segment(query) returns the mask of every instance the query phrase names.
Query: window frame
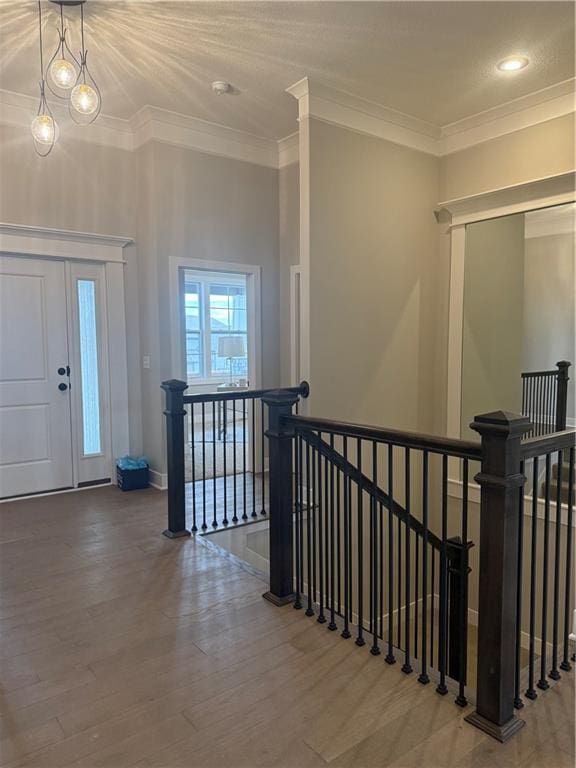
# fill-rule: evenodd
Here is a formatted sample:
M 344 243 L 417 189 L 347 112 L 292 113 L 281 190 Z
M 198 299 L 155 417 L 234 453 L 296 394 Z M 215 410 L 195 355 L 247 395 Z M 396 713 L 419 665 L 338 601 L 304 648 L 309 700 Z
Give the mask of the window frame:
M 246 349 L 247 369 L 246 378 L 250 380 L 251 361 L 250 316 L 249 275 L 244 273 L 214 272 L 200 270 L 192 266 L 179 266 L 179 309 L 181 317 L 181 350 L 183 377 L 189 386 L 211 385 L 229 382 L 229 371 L 212 374 L 212 356 L 211 347 L 212 335 L 210 311 L 209 290 L 211 284 L 217 284 L 229 286 L 236 286 L 244 288 L 246 300 L 246 331 L 229 331 L 224 335 L 244 335 L 246 342 Z M 199 375 L 189 375 L 187 361 L 187 336 L 185 302 L 185 282 L 193 282 L 199 285 L 199 309 L 201 349 L 202 371 Z M 214 336 L 223 335 L 224 331 L 215 331 Z M 186 281 L 186 272 L 194 274 Z

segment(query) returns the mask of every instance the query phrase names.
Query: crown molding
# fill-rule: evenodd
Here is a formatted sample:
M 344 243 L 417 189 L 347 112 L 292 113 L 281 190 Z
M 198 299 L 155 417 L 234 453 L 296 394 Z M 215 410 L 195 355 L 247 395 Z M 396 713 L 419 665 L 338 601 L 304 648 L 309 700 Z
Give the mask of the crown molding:
M 299 108 L 299 121 L 311 117 L 335 125 L 435 155 L 438 155 L 438 142 L 441 135 L 440 128 L 417 118 L 342 91 L 325 86 L 305 77 L 285 90 L 298 100 Z
M 278 168 L 282 168 L 295 163 L 299 163 L 299 132 L 297 131 L 281 139 L 277 142 L 278 146 Z
M 317 83 L 308 78 L 304 78 L 285 90 L 299 101 L 299 120 L 311 117 L 361 133 L 373 136 L 437 156 L 444 156 L 490 140 L 576 111 L 576 79 L 570 79 L 445 126 L 437 126 L 417 118 L 335 89 Z
M 534 179 L 529 181 L 464 197 L 452 199 L 438 203 L 436 214 L 438 220 L 454 226 L 460 226 L 474 222 L 573 202 L 576 200 L 576 170 L 560 174 Z
M 442 127 L 340 90 L 330 88 L 305 77 L 285 90 L 298 100 L 299 121 L 311 117 L 361 133 L 379 138 L 439 157 L 463 150 L 484 142 L 576 111 L 576 79 L 570 79 Z M 50 101 L 50 105 L 63 134 L 77 140 L 132 151 L 152 140 L 277 169 L 298 161 L 298 135 L 292 134 L 278 141 L 186 115 L 146 105 L 128 120 L 101 115 L 95 123 L 86 127 L 75 125 L 62 102 Z M 37 98 L 0 89 L 0 122 L 27 129 L 37 108 Z
M 570 79 L 503 104 L 442 127 L 442 137 L 440 143 L 440 154 L 445 155 L 460 151 L 475 145 L 576 111 L 576 79 Z

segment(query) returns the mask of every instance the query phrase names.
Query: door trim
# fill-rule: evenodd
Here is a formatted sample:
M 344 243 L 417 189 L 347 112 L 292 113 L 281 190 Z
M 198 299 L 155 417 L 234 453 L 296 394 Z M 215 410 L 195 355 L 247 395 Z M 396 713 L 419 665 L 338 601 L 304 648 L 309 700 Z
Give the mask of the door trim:
M 66 262 L 98 262 L 104 264 L 105 293 L 107 322 L 106 327 L 106 345 L 108 352 L 109 387 L 109 408 L 111 455 L 110 476 L 115 483 L 114 465 L 116 458 L 129 453 L 130 437 L 129 426 L 127 348 L 124 282 L 124 265 L 126 261 L 123 249 L 134 242 L 131 238 L 110 236 L 13 224 L 0 224 L 0 255 L 50 259 Z M 79 483 L 75 468 L 73 484 Z

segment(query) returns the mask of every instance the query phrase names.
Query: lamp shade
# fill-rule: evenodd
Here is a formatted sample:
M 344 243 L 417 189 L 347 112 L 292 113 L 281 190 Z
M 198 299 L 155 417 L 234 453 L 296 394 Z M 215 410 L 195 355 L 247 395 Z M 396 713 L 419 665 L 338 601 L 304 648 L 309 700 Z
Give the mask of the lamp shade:
M 228 337 L 220 337 L 218 340 L 218 357 L 227 358 L 246 357 L 245 340 L 244 336 L 230 336 Z

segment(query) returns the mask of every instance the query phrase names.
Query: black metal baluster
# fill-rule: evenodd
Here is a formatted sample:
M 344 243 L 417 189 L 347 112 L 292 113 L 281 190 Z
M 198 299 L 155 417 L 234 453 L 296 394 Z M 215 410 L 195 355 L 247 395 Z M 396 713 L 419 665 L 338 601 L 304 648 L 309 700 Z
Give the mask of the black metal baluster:
M 318 491 L 317 495 L 318 501 L 317 517 L 318 523 L 318 574 L 319 596 L 319 608 L 318 623 L 326 623 L 324 611 L 324 583 L 323 579 L 324 563 L 323 532 L 322 520 L 323 508 L 323 490 L 322 465 L 322 458 L 319 450 L 317 453 L 317 481 Z M 322 440 L 322 434 L 320 431 L 317 436 Z
M 431 583 L 430 606 L 430 663 L 433 668 L 434 666 L 434 623 L 435 601 L 435 548 L 431 547 Z
M 405 656 L 402 671 L 407 674 L 412 672 L 412 667 L 410 663 L 410 548 L 411 542 L 410 527 L 410 450 L 407 446 L 405 449 L 405 508 L 406 512 L 405 531 L 405 636 Z
M 398 593 L 397 616 L 397 645 L 398 649 L 402 648 L 401 638 L 402 632 L 402 622 L 401 618 L 402 606 L 402 576 L 403 572 L 402 561 L 402 555 L 404 551 L 402 539 L 402 532 L 403 526 L 400 517 L 397 518 L 397 535 L 398 557 L 398 564 L 396 570 L 398 577 L 397 581 Z
M 342 548 L 341 523 L 341 519 L 343 512 L 343 506 L 341 506 L 342 493 L 341 492 L 341 472 L 338 470 L 336 474 L 336 489 L 337 503 L 336 507 L 337 517 L 337 556 L 336 560 L 337 564 L 337 612 L 342 615 L 342 600 L 341 577 Z M 342 477 L 342 485 L 343 483 L 343 475 Z
M 572 446 L 569 453 L 569 459 L 567 513 L 566 569 L 564 603 L 564 636 L 563 659 L 559 667 L 565 671 L 570 671 L 572 667 L 569 660 L 569 637 L 572 620 L 570 610 L 572 583 L 572 541 L 573 535 L 572 531 L 574 498 L 575 470 L 575 450 Z
M 539 469 L 539 461 L 537 456 L 533 461 L 532 504 L 531 533 L 530 576 L 530 596 L 529 619 L 529 654 L 528 677 L 528 687 L 525 694 L 528 699 L 533 700 L 537 698 L 537 693 L 534 687 L 535 661 L 535 632 L 536 610 L 536 559 L 537 555 L 538 495 Z
M 372 442 L 372 473 L 373 493 L 370 499 L 370 532 L 371 554 L 371 604 L 372 644 L 370 651 L 372 655 L 378 655 L 381 653 L 378 641 L 378 607 L 379 603 L 378 594 L 378 574 L 380 573 L 378 553 L 378 547 L 380 539 L 378 528 L 378 517 L 376 499 L 375 495 L 378 485 L 378 467 L 377 442 Z
M 265 410 L 263 401 L 261 399 L 261 477 L 261 492 L 262 496 L 261 501 L 261 515 L 266 515 L 265 488 Z
M 219 437 L 216 419 L 216 402 L 212 400 L 212 422 L 213 426 L 212 431 L 212 448 L 213 470 L 213 480 L 212 484 L 213 490 L 213 516 L 212 527 L 214 528 L 218 527 L 217 514 L 217 482 L 216 459 L 216 442 Z M 226 401 L 222 401 L 222 407 L 224 412 Z M 225 412 L 224 414 L 223 423 L 225 423 Z
M 388 522 L 388 647 L 385 661 L 389 664 L 394 664 L 396 661 L 393 649 L 394 591 L 394 537 L 393 533 L 394 527 L 394 519 L 392 511 L 394 500 L 394 475 L 393 452 L 393 445 L 388 443 L 388 495 L 389 499 Z M 398 580 L 400 584 L 400 570 L 398 570 Z M 398 569 L 400 569 L 400 560 L 398 563 Z M 400 601 L 398 604 L 398 610 L 400 610 Z
M 247 431 L 246 418 L 247 420 L 246 405 L 246 399 L 242 398 L 242 442 L 243 464 L 243 509 L 242 520 L 248 520 L 247 507 L 247 484 L 246 480 L 247 468 L 246 441 Z
M 518 512 L 519 516 L 518 539 L 517 589 L 516 610 L 516 639 L 515 662 L 515 688 L 514 705 L 516 709 L 521 709 L 524 705 L 520 693 L 521 655 L 522 611 L 522 588 L 524 524 L 524 487 L 520 486 L 518 490 L 519 500 Z M 525 461 L 520 461 L 520 474 L 524 476 L 525 468 Z
M 206 456 L 205 450 L 206 432 L 205 409 L 205 403 L 202 401 L 202 495 L 203 503 L 202 518 L 203 518 L 202 527 L 203 531 L 207 529 L 206 514 Z
M 446 683 L 447 637 L 447 549 L 446 544 L 447 536 L 448 460 L 448 455 L 442 455 L 442 490 L 441 513 L 441 540 L 440 563 L 439 630 L 439 667 L 440 679 L 436 689 L 439 694 L 445 695 L 449 692 Z
M 353 582 L 353 575 L 354 571 L 352 563 L 352 544 L 353 538 L 352 515 L 352 482 L 350 478 L 348 478 L 348 558 L 348 573 L 349 583 L 348 587 L 349 605 L 349 612 L 348 619 L 351 624 L 353 620 L 353 605 L 354 601 Z
M 541 649 L 540 662 L 540 678 L 537 683 L 537 687 L 543 690 L 547 690 L 550 686 L 546 678 L 547 652 L 547 629 L 548 607 L 548 579 L 549 557 L 550 490 L 551 470 L 551 453 L 546 454 L 545 473 L 545 507 L 544 530 L 543 555 L 542 609 Z
M 330 567 L 330 621 L 327 628 L 333 632 L 338 628 L 335 622 L 335 567 L 339 568 L 340 556 L 339 539 L 338 542 L 338 550 L 335 552 L 335 532 L 334 527 L 335 523 L 335 470 L 334 463 L 330 461 Z M 330 446 L 333 453 L 334 450 L 334 435 L 330 434 Z M 336 511 L 339 517 L 339 506 L 337 506 Z
M 357 492 L 357 585 L 358 616 L 357 635 L 355 642 L 357 646 L 362 646 L 366 644 L 363 635 L 363 571 L 364 567 L 363 558 L 363 509 L 362 486 L 358 483 Z M 362 471 L 362 448 L 361 441 L 359 438 L 356 445 L 357 451 L 357 467 L 360 474 Z M 373 532 L 371 529 L 370 534 L 370 542 L 372 549 L 374 544 L 373 537 Z
M 561 676 L 558 670 L 559 617 L 560 581 L 560 559 L 562 504 L 562 476 L 564 456 L 563 450 L 558 450 L 558 467 L 556 497 L 555 551 L 553 594 L 553 631 L 552 654 L 552 667 L 549 673 L 549 677 L 554 680 L 559 680 Z
M 295 572 L 295 600 L 293 604 L 294 609 L 302 609 L 301 594 L 301 570 L 302 566 L 301 553 L 300 531 L 302 511 L 301 482 L 301 437 L 296 432 L 294 443 L 294 450 L 295 484 L 296 484 L 294 496 L 295 500 L 294 542 Z
M 343 486 L 344 504 L 343 534 L 344 554 L 344 627 L 341 636 L 346 639 L 350 638 L 351 634 L 349 630 L 349 618 L 350 614 L 349 607 L 350 603 L 349 582 L 349 571 L 350 567 L 349 556 L 349 507 L 350 498 L 349 493 L 349 479 L 345 473 Z M 347 444 L 347 438 L 343 437 L 343 455 L 346 462 L 348 457 Z
M 238 523 L 237 508 L 237 447 L 236 424 L 236 400 L 232 399 L 233 415 L 233 494 L 234 498 L 233 503 L 233 515 L 232 520 L 234 523 Z
M 310 465 L 310 445 L 306 441 L 306 504 L 307 512 L 306 516 L 307 568 L 307 607 L 305 613 L 308 617 L 314 615 L 312 593 L 312 545 L 311 541 L 312 531 L 311 526 L 312 522 L 311 517 L 311 491 L 310 484 L 311 480 Z
M 465 693 L 465 686 L 467 681 L 468 631 L 468 554 L 468 498 L 469 476 L 469 464 L 468 459 L 464 459 L 462 464 L 463 472 L 463 490 L 461 527 L 462 541 L 461 574 L 460 573 L 461 584 L 460 609 L 459 613 L 460 627 L 459 658 L 459 688 L 458 695 L 455 700 L 456 704 L 463 707 L 468 703 Z
M 324 609 L 328 610 L 329 551 L 328 530 L 328 512 L 329 494 L 328 471 L 328 460 L 319 454 L 319 466 L 321 477 L 319 488 L 320 507 L 319 512 L 320 558 L 321 563 L 320 580 L 320 610 L 319 623 L 327 623 Z
M 228 526 L 227 507 L 227 423 L 226 412 L 225 412 L 223 436 L 223 509 L 223 518 L 222 522 L 224 526 Z M 227 402 L 225 400 L 222 407 L 227 408 Z
M 419 587 L 420 557 L 420 542 L 418 533 L 415 531 L 414 539 L 415 555 L 414 578 L 414 590 L 415 594 L 414 607 L 414 620 L 413 624 L 414 630 L 414 643 L 413 656 L 414 660 L 419 658 L 418 648 L 419 610 Z
M 251 443 L 252 479 L 252 512 L 251 514 L 252 518 L 257 518 L 256 505 L 256 455 L 255 432 L 255 420 L 256 400 L 252 398 L 251 401 L 252 405 L 251 412 L 251 436 L 250 434 Z
M 317 482 L 317 453 L 316 449 L 312 448 L 311 453 L 312 496 L 312 506 L 309 512 L 309 520 L 311 520 L 312 532 L 312 587 L 313 603 L 317 603 L 317 535 L 316 516 L 318 499 L 317 496 L 318 487 Z
M 429 456 L 427 451 L 423 451 L 422 480 L 423 487 L 422 506 L 422 523 L 423 527 L 422 548 L 422 647 L 421 672 L 417 680 L 423 684 L 428 684 L 430 681 L 427 671 L 428 607 L 427 601 L 428 597 L 428 486 Z
M 193 533 L 197 532 L 196 503 L 196 480 L 195 457 L 195 438 L 194 415 L 194 404 L 193 401 L 190 405 L 190 421 L 191 425 L 190 429 L 191 435 L 191 442 L 192 486 L 192 498 L 193 524 L 191 530 Z

